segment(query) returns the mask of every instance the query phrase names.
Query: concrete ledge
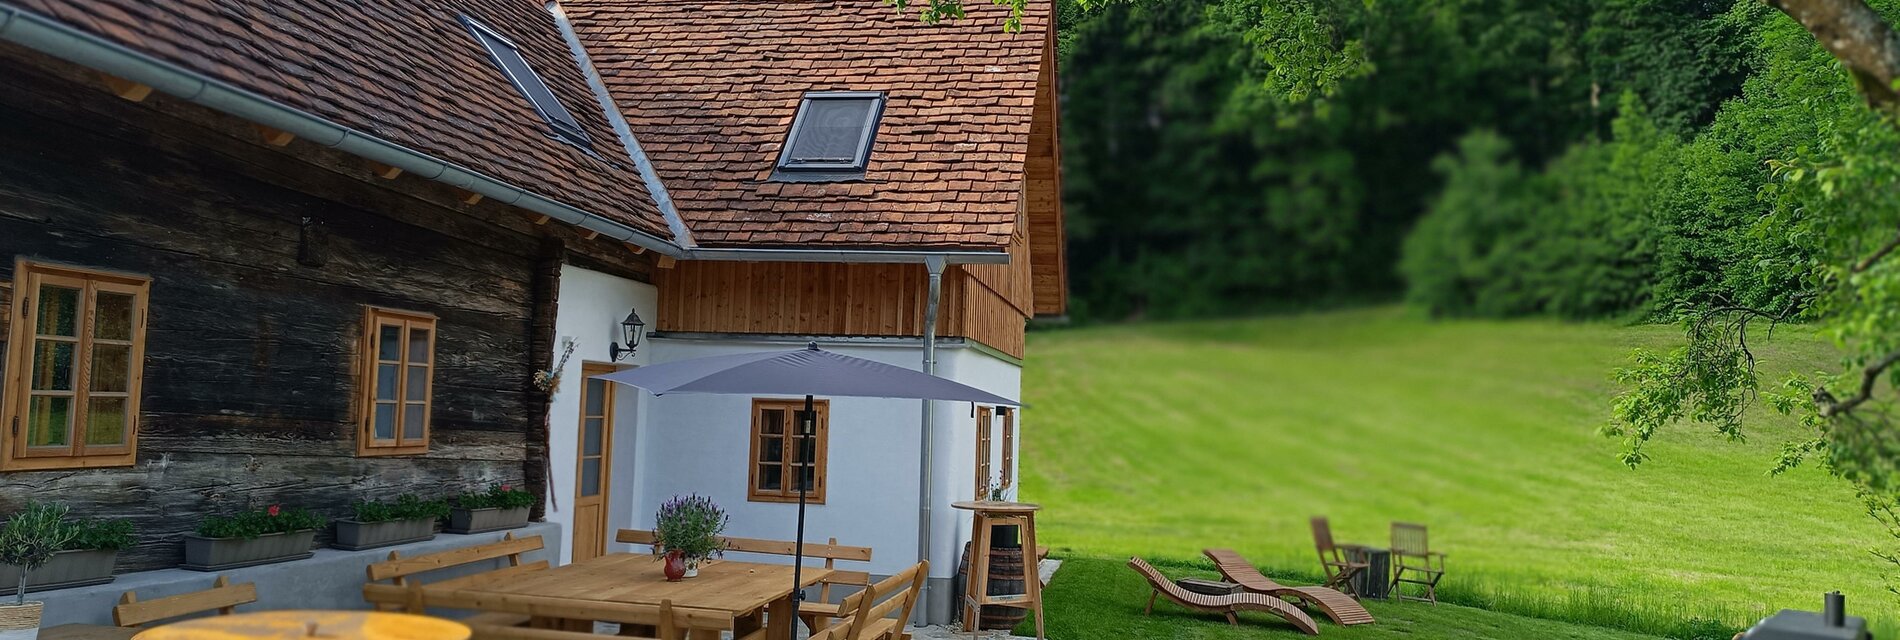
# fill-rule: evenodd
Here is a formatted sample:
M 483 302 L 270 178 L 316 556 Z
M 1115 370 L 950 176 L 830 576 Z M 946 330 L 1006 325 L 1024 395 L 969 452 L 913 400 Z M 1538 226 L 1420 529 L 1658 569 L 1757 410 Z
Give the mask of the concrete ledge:
M 113 583 L 32 593 L 27 597 L 45 602 L 43 627 L 74 623 L 112 625 L 111 611 L 124 591 L 136 591 L 143 600 L 208 589 L 219 575 L 228 576 L 233 583 L 255 582 L 260 600 L 254 605 L 241 606 L 239 610 L 319 609 L 348 610 L 368 608 L 361 595 L 368 565 L 385 560 L 392 549 L 408 557 L 497 541 L 508 531 L 469 535 L 441 534 L 429 541 L 361 551 L 318 549 L 310 559 L 217 572 L 202 572 L 172 569 L 120 574 Z M 525 555 L 527 561 L 544 560 L 557 565 L 564 539 L 560 525 L 552 523 L 530 523 L 526 528 L 513 530 L 517 536 L 542 535 L 545 548 Z M 439 571 L 423 576 L 428 581 L 501 568 L 507 560 L 498 559 L 452 570 Z

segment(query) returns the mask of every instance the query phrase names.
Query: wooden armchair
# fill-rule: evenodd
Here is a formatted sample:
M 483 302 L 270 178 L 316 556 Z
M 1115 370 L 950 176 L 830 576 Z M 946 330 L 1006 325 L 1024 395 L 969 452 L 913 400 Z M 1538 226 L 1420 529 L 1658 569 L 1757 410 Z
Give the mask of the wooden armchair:
M 1328 519 L 1324 517 L 1312 517 L 1311 526 L 1318 554 L 1326 577 L 1324 585 L 1357 598 L 1359 596 L 1352 584 L 1352 580 L 1370 567 L 1368 563 L 1352 561 L 1346 551 L 1357 547 L 1353 545 L 1337 545 L 1332 536 Z
M 1394 593 L 1398 598 L 1429 602 L 1437 605 L 1435 587 L 1444 576 L 1446 554 L 1429 550 L 1426 526 L 1418 524 L 1395 522 L 1391 526 L 1391 552 L 1394 564 L 1394 572 L 1391 584 Z M 1400 583 L 1420 585 L 1424 588 L 1424 597 L 1405 596 L 1399 589 Z

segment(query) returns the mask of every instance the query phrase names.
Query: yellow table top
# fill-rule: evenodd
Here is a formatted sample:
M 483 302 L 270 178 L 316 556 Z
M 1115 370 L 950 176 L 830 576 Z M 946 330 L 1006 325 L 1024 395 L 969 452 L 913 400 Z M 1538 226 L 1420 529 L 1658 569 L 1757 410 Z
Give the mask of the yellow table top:
M 139 633 L 133 640 L 289 640 L 303 638 L 326 638 L 340 640 L 467 640 L 472 632 L 464 625 L 448 620 L 408 614 L 365 611 L 320 611 L 291 610 L 246 613 L 200 618 L 152 628 Z

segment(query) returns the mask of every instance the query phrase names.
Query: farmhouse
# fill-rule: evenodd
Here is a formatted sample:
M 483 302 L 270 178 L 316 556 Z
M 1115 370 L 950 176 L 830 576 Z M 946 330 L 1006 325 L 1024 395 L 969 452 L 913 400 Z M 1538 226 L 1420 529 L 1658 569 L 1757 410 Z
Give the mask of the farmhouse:
M 891 574 L 923 558 L 932 561 L 927 619 L 949 617 L 949 581 L 970 525 L 949 503 L 1013 489 L 1022 416 L 1006 409 L 899 400 L 833 399 L 820 403 L 816 450 L 796 451 L 782 435 L 794 409 L 788 398 L 646 397 L 587 376 L 717 353 L 796 348 L 811 340 L 839 352 L 933 372 L 1008 397 L 1019 397 L 1026 320 L 1066 309 L 1051 3 L 1032 1 L 1017 33 L 1003 29 L 1009 9 L 973 2 L 967 21 L 929 26 L 876 0 L 758 2 L 419 0 L 413 2 L 0 0 L 0 87 L 0 335 L 5 341 L 0 513 L 33 499 L 65 502 L 81 513 L 135 519 L 142 542 L 120 558 L 120 572 L 165 568 L 180 562 L 180 538 L 206 514 L 280 502 L 340 515 L 354 501 L 518 483 L 541 495 L 534 516 L 560 526 L 562 561 L 615 551 L 614 530 L 651 527 L 652 512 L 672 495 L 707 494 L 733 514 L 731 535 L 787 539 L 798 485 L 811 489 L 813 534 L 876 549 L 873 574 Z M 542 372 L 560 374 L 549 391 L 535 383 Z

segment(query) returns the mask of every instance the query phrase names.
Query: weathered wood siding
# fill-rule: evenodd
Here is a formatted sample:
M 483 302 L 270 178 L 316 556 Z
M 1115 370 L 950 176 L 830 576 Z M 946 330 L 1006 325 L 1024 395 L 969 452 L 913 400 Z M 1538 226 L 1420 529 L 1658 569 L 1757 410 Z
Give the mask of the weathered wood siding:
M 104 470 L 0 473 L 0 514 L 30 499 L 65 501 L 80 514 L 131 518 L 142 543 L 121 560 L 121 571 L 170 566 L 181 560 L 179 537 L 211 512 L 277 503 L 310 507 L 338 517 L 353 501 L 411 492 L 431 496 L 500 481 L 540 485 L 543 398 L 531 388 L 532 371 L 552 352 L 552 288 L 565 247 L 547 237 L 569 232 L 533 224 L 503 205 L 462 206 L 452 191 L 429 182 L 372 179 L 356 160 L 323 149 L 264 148 L 245 124 L 154 98 L 135 105 L 76 81 L 72 70 L 38 60 L 25 65 L 11 49 L 0 55 L 0 138 L 0 281 L 10 284 L 15 256 L 142 274 L 152 277 L 137 467 Z M 438 316 L 431 452 L 417 457 L 355 457 L 358 342 L 364 304 L 427 312 Z M 649 265 L 617 245 L 587 248 L 631 277 L 645 275 Z M 300 243 L 309 238 L 322 265 L 299 261 Z

